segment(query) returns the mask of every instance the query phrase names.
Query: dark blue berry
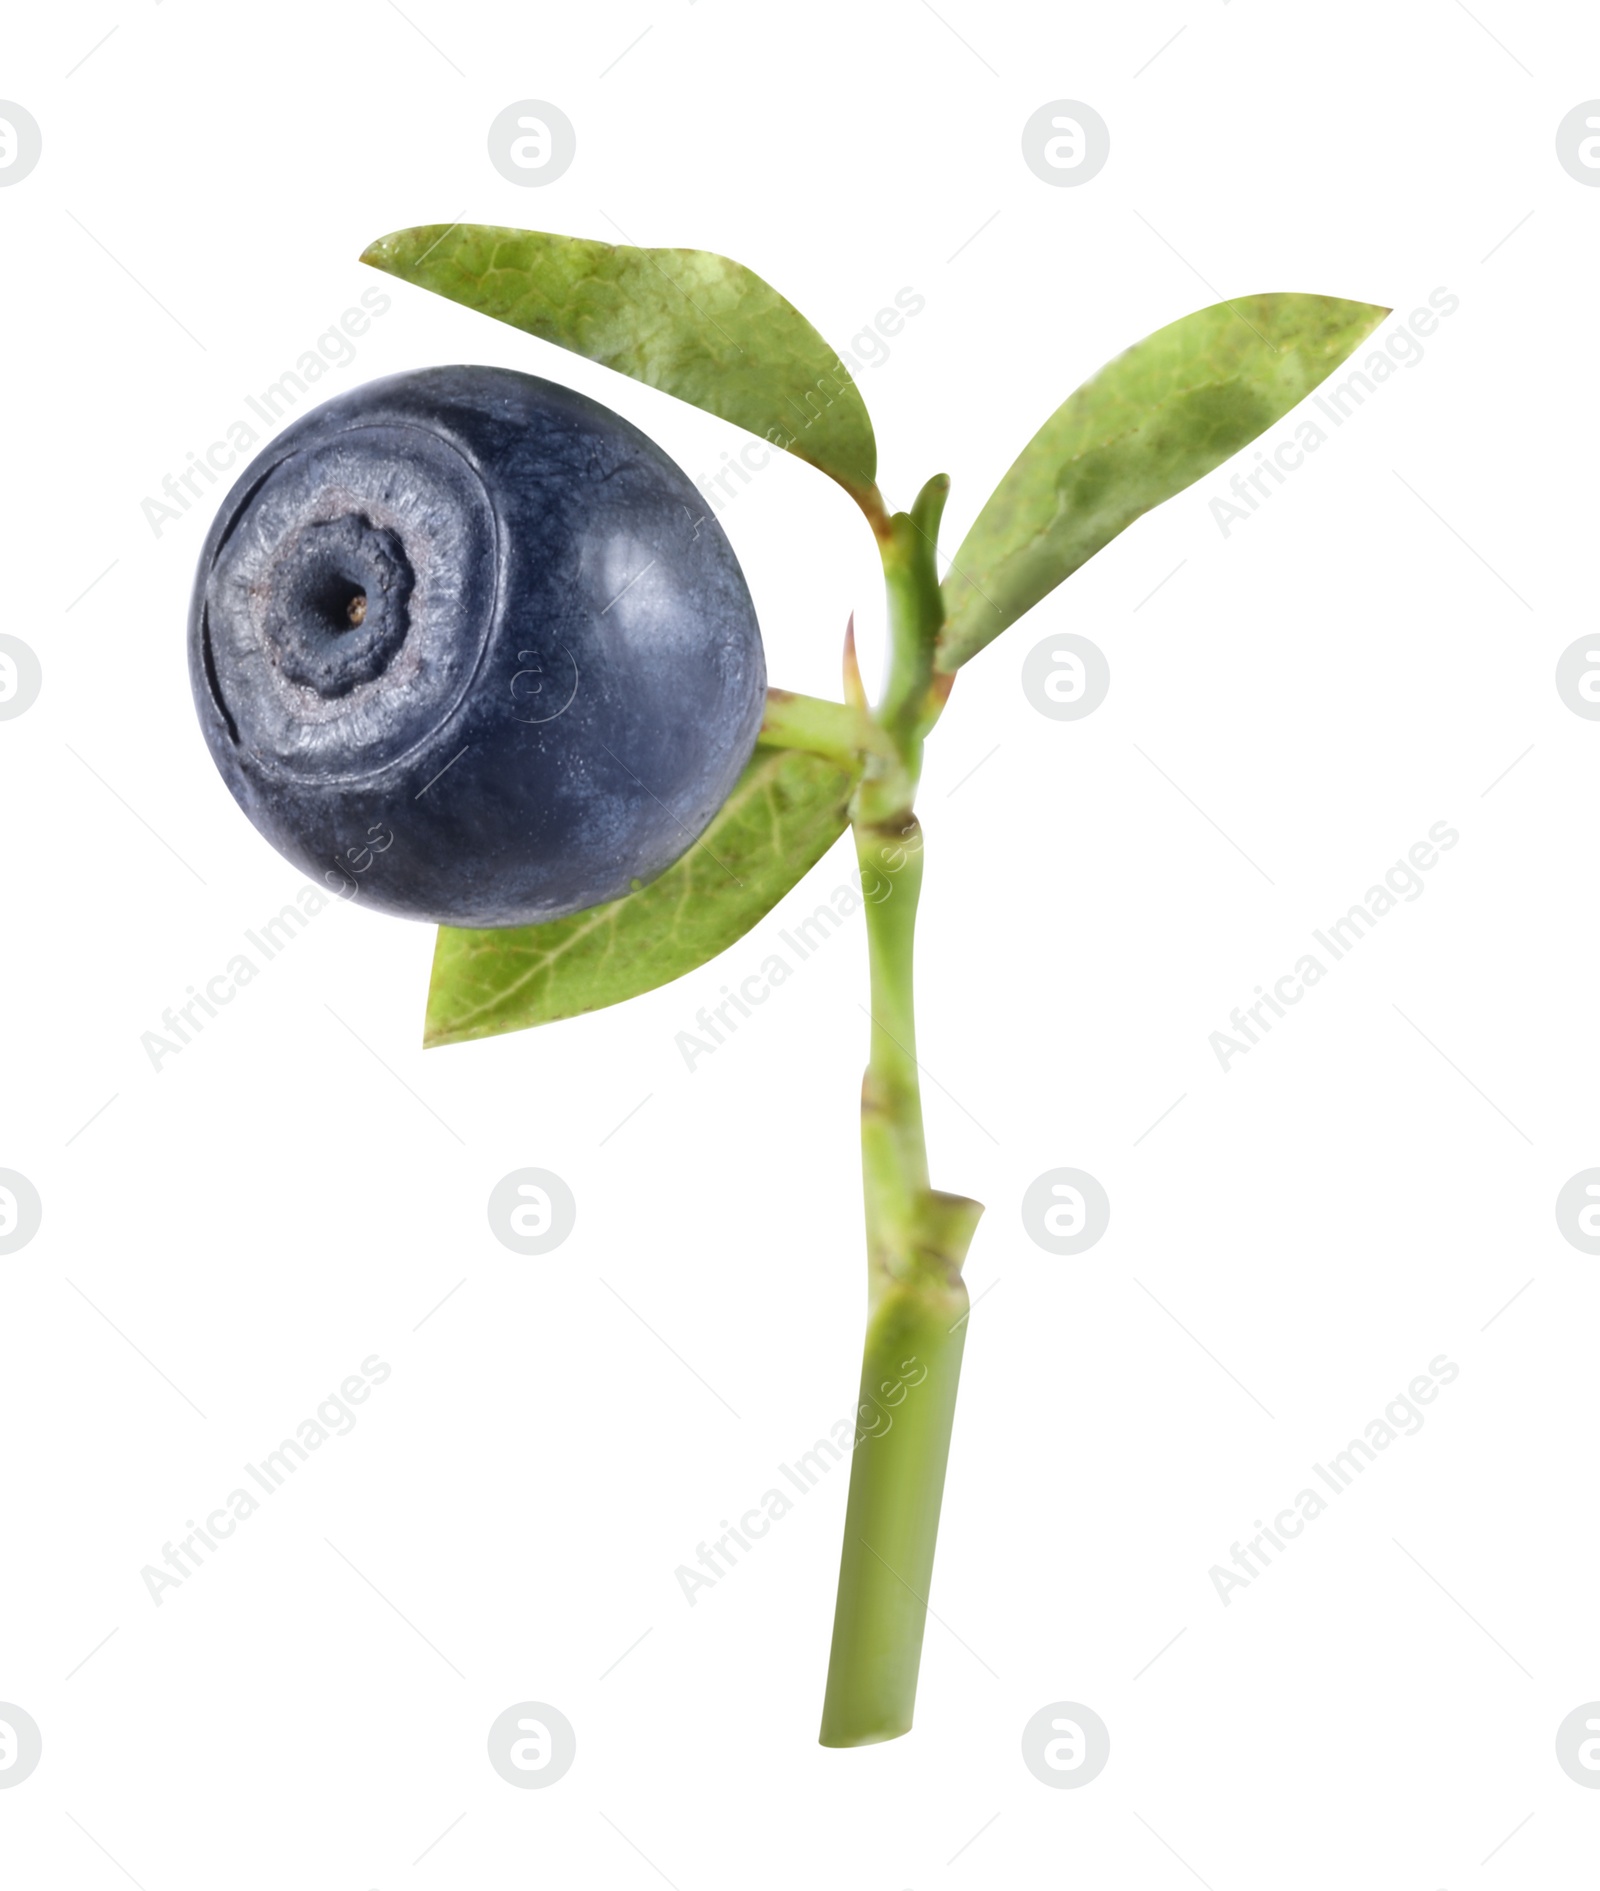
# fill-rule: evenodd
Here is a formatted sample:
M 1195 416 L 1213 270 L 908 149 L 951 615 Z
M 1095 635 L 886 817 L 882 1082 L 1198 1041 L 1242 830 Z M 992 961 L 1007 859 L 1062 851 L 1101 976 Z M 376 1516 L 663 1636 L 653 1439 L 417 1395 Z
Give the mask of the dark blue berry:
M 733 551 L 692 483 L 660 448 L 621 417 L 575 391 L 506 369 L 452 366 L 393 376 L 350 391 L 300 418 L 254 462 L 229 494 L 208 535 L 196 581 L 190 624 L 191 679 L 206 742 L 228 786 L 260 833 L 319 883 L 395 914 L 475 928 L 542 922 L 618 897 L 662 871 L 697 839 L 734 784 L 753 747 L 763 712 L 766 670 L 754 610 Z

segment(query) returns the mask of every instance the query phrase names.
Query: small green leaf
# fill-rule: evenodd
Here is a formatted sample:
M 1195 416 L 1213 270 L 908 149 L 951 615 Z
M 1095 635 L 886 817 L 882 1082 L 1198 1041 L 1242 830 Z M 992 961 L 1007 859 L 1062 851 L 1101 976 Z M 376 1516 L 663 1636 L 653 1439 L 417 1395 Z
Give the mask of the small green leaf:
M 731 946 L 774 907 L 843 833 L 860 768 L 797 750 L 758 744 L 744 773 L 700 840 L 657 879 L 617 901 L 541 925 L 490 930 L 439 929 L 428 998 L 424 1041 L 429 1047 L 472 1040 L 562 1019 L 621 1002 L 686 974 Z
M 1390 311 L 1377 305 L 1285 292 L 1220 303 L 1179 319 L 1132 346 L 1071 395 L 1035 435 L 991 495 L 953 560 L 943 585 L 947 620 L 938 645 L 938 667 L 953 672 L 1137 518 L 1210 472 L 1290 411 L 1349 355 Z
M 839 481 L 870 511 L 877 500 L 875 438 L 863 398 L 835 351 L 788 301 L 750 269 L 717 254 L 695 249 L 649 249 L 494 226 L 462 224 L 406 229 L 381 238 L 368 247 L 360 260 L 658 388 L 780 445 Z

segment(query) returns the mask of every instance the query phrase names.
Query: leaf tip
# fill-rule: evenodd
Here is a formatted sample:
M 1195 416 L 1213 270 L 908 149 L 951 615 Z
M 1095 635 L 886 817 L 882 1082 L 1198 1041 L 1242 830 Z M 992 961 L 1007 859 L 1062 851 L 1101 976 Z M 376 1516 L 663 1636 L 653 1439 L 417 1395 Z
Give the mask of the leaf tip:
M 448 225 L 414 226 L 388 233 L 370 242 L 360 254 L 359 262 L 404 279 L 414 279 L 421 264 L 440 247 L 451 234 L 463 227 L 459 222 Z
M 395 232 L 376 238 L 364 248 L 358 259 L 361 263 L 392 274 L 398 273 L 398 247 L 405 233 Z

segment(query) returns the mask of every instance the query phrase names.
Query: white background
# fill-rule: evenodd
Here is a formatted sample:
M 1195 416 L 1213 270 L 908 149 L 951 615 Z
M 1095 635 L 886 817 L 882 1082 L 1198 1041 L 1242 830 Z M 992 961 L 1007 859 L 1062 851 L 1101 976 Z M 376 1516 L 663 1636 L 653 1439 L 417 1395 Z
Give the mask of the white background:
M 8 24 L 0 87 L 42 123 L 43 162 L 0 201 L 5 277 L 4 617 L 44 664 L 38 704 L 0 729 L 7 884 L 0 1161 L 37 1184 L 43 1231 L 0 1265 L 4 1533 L 0 1691 L 41 1723 L 44 1763 L 0 1804 L 5 1881 L 20 1887 L 498 1887 L 536 1883 L 910 1887 L 1076 1882 L 1232 1890 L 1590 1884 L 1600 1803 L 1555 1764 L 1555 1726 L 1600 1691 L 1594 1588 L 1597 1263 L 1561 1238 L 1554 1195 L 1600 1155 L 1593 992 L 1600 732 L 1557 698 L 1556 656 L 1594 624 L 1596 192 L 1557 166 L 1556 123 L 1600 88 L 1600 24 L 1569 8 L 1426 0 L 1320 9 L 1195 0 L 1125 7 L 653 4 L 541 9 L 431 0 L 249 9 L 124 3 L 36 10 Z M 860 919 L 691 1075 L 672 1040 L 849 870 L 844 848 L 723 961 L 616 1011 L 468 1047 L 420 1052 L 430 931 L 335 905 L 158 1074 L 139 1041 L 301 884 L 246 824 L 205 755 L 188 696 L 183 617 L 210 501 L 155 537 L 140 508 L 374 284 L 356 254 L 388 229 L 459 218 L 722 251 L 752 265 L 842 347 L 903 287 L 927 300 L 864 383 L 891 505 L 948 470 L 947 551 L 1045 414 L 1120 347 L 1218 296 L 1298 288 L 1414 308 L 1443 285 L 1460 311 L 1261 511 L 1224 539 L 1209 508 L 1231 467 L 1136 525 L 965 672 L 928 753 L 920 1008 L 935 1182 L 989 1203 L 967 1269 L 975 1297 L 914 1733 L 865 1751 L 816 1745 L 847 1472 L 841 1467 L 691 1610 L 672 1572 L 853 1405 L 864 1299 L 855 1115 L 867 1020 Z M 842 491 L 793 461 L 765 469 L 722 515 L 757 598 L 774 682 L 831 696 L 850 610 L 875 665 L 882 615 L 872 540 Z M 740 438 L 717 420 L 414 289 L 387 282 L 394 304 L 320 391 L 441 360 L 526 367 L 607 401 L 702 477 Z M 375 1351 L 393 1376 L 277 1497 L 158 1609 L 138 1573 Z M 1425 886 L 1226 1074 L 1207 1039 L 1441 819 L 1461 833 Z M 1225 1608 L 1207 1573 L 1442 1352 L 1461 1376 L 1330 1512 Z M 527 1698 L 557 1704 L 577 1728 L 578 1763 L 551 1791 L 515 1792 L 486 1763 L 490 1720 Z M 555 1169 L 577 1195 L 577 1232 L 548 1258 L 514 1257 L 489 1232 L 488 1190 L 525 1163 Z M 1091 1704 L 1111 1728 L 1111 1764 L 1083 1791 L 1047 1790 L 1021 1764 L 1022 1724 L 1060 1699 Z M 1112 129 L 1108 166 L 1083 188 L 1049 188 L 1021 162 L 1023 121 L 1060 97 L 1090 101 Z M 547 189 L 516 188 L 486 158 L 490 119 L 526 97 L 556 101 L 577 126 L 577 161 Z M 1024 655 L 1069 628 L 1107 652 L 1112 693 L 1087 721 L 1049 722 L 1021 694 Z M 1062 1164 L 1101 1178 L 1111 1231 L 1080 1258 L 1044 1254 L 1020 1223 L 1027 1183 Z

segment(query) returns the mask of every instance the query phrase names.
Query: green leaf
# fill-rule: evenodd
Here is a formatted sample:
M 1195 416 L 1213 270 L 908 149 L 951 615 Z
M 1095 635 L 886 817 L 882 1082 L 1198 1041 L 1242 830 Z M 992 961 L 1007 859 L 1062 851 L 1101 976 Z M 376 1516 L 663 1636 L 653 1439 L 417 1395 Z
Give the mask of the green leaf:
M 491 930 L 439 929 L 428 998 L 424 1042 L 431 1046 L 472 1040 L 563 1019 L 620 1002 L 685 975 L 734 944 L 804 876 L 844 831 L 860 766 L 759 742 L 744 773 L 700 840 L 657 879 L 617 901 L 542 925 Z
M 863 398 L 835 351 L 788 301 L 750 269 L 704 250 L 642 248 L 494 226 L 462 224 L 411 228 L 379 238 L 360 260 L 658 388 L 780 445 L 839 481 L 869 510 L 875 501 L 876 441 Z
M 1202 309 L 1162 328 L 1124 352 L 1071 395 L 1034 436 L 992 494 L 963 542 L 942 585 L 947 620 L 938 645 L 938 667 L 951 672 L 968 660 L 1138 517 L 1203 477 L 1283 417 L 1344 360 L 1390 311 L 1375 305 L 1285 292 L 1252 296 Z

